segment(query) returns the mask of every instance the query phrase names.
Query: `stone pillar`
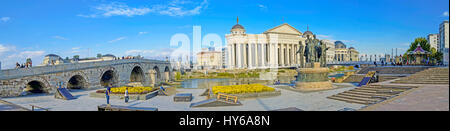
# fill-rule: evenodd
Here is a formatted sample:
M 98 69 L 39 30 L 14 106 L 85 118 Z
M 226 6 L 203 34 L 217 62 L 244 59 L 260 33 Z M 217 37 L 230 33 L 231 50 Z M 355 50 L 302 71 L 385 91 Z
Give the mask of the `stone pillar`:
M 270 49 L 271 53 L 270 57 L 271 55 L 270 64 L 271 62 L 271 67 L 274 68 L 276 67 L 277 56 L 276 52 L 277 53 L 276 45 L 274 44 L 270 44 L 271 50 Z
M 286 55 L 287 53 L 287 60 L 286 65 L 289 66 L 290 66 L 291 62 L 291 45 L 290 44 L 286 44 L 287 48 L 286 51 L 287 51 Z
M 149 72 L 150 80 L 150 85 L 154 87 L 155 87 L 157 82 L 156 81 L 156 71 L 152 69 L 147 72 Z
M 170 78 L 170 72 L 164 72 L 165 78 L 165 82 L 169 82 Z
M 285 61 L 284 63 L 285 58 L 285 54 L 284 45 L 282 44 L 280 44 L 281 57 L 281 61 L 279 62 L 281 62 L 281 66 L 285 66 L 284 65 Z
M 228 50 L 227 48 L 228 55 L 227 53 L 228 61 L 228 66 L 227 64 L 228 68 L 233 68 L 233 66 L 232 59 L 233 61 L 232 52 L 232 45 L 229 45 L 227 46 Z
M 252 68 L 253 66 L 253 58 L 252 60 L 253 55 L 252 52 L 253 54 L 252 49 L 253 49 L 252 46 L 254 44 L 250 43 L 246 45 L 248 45 L 248 53 L 247 51 L 248 56 L 247 54 L 248 59 L 248 63 L 247 64 L 248 68 Z
M 259 53 L 258 46 L 260 44 L 256 43 L 255 46 L 255 65 L 256 67 L 260 67 L 259 62 L 259 56 L 261 56 L 257 53 Z
M 297 52 L 298 48 L 297 50 L 298 46 L 299 45 L 294 45 L 294 52 L 293 50 L 294 56 L 294 60 L 295 66 L 298 66 L 298 58 L 297 60 L 298 56 Z
M 237 48 L 236 51 L 237 49 L 236 54 L 237 64 L 237 68 L 241 68 L 242 63 L 241 59 L 242 55 L 241 44 L 237 43 L 239 44 L 236 44 Z
M 266 47 L 265 49 L 266 45 L 266 43 L 262 43 L 264 44 L 261 44 L 261 67 L 266 67 L 266 49 L 265 51 Z

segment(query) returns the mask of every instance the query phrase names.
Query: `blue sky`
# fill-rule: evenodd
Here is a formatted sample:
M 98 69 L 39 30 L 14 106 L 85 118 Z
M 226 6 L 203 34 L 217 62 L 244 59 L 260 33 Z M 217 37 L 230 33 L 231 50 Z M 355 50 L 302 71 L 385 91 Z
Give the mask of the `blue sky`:
M 192 41 L 193 25 L 201 26 L 203 36 L 209 33 L 215 33 L 222 37 L 222 41 L 225 42 L 225 36 L 236 23 L 236 17 L 239 16 L 240 24 L 244 26 L 248 33 L 261 33 L 285 22 L 304 32 L 309 24 L 310 30 L 322 39 L 340 40 L 349 46 L 353 46 L 363 54 L 373 54 L 390 53 L 391 48 L 400 48 L 399 51 L 404 51 L 416 37 L 425 37 L 430 33 L 438 33 L 439 24 L 444 20 L 448 20 L 449 0 L 443 0 L 287 0 L 135 0 L 131 1 L 121 0 L 38 0 L 0 0 L 0 59 L 3 69 L 14 67 L 15 62 L 24 62 L 26 58 L 32 58 L 34 64 L 40 64 L 44 56 L 51 53 L 70 58 L 75 55 L 95 57 L 97 53 L 106 54 L 112 54 L 119 56 L 140 54 L 147 57 L 165 56 L 173 50 L 169 43 L 172 36 L 177 33 L 187 34 Z

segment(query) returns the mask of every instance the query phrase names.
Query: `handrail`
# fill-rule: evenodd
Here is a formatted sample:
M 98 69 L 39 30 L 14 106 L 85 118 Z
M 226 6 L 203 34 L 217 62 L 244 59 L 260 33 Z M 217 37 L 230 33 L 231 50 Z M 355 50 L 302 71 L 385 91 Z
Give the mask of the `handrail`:
M 32 111 L 36 111 L 34 109 L 36 108 L 34 107 L 41 109 L 46 110 L 44 111 L 49 111 L 49 109 L 41 107 L 34 105 L 30 105 L 32 108 L 31 112 Z

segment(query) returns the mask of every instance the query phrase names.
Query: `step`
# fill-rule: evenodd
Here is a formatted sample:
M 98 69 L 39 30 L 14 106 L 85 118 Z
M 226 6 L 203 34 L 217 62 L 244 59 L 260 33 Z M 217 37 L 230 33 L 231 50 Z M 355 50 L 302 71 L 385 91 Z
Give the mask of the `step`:
M 405 82 L 399 81 L 401 82 L 394 82 L 392 83 L 406 84 L 447 84 L 450 82 Z
M 383 96 L 390 97 L 394 95 L 395 94 L 386 94 L 374 93 L 370 93 L 358 92 L 354 92 L 346 91 L 342 93 L 347 93 L 356 94 L 363 95 L 378 96 Z
M 326 98 L 337 100 L 346 102 L 351 103 L 363 104 L 366 105 L 373 104 L 373 102 L 362 101 L 350 99 L 343 98 L 331 96 L 332 97 L 328 97 Z
M 333 96 L 338 97 L 349 99 L 359 100 L 362 101 L 374 102 L 381 101 L 377 98 L 367 98 L 355 97 L 343 95 L 338 94 Z
M 386 96 L 379 96 L 365 95 L 358 94 L 348 93 L 339 93 L 339 95 L 343 95 L 355 97 L 367 98 L 382 99 L 386 99 L 390 97 Z

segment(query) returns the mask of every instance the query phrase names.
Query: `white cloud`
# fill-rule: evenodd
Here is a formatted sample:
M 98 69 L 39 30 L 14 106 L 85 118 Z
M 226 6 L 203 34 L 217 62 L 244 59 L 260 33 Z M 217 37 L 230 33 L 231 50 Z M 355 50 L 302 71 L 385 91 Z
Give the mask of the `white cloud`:
M 149 32 L 140 32 L 137 34 L 141 35 L 146 34 Z
M 150 13 L 157 13 L 162 15 L 175 16 L 183 16 L 196 15 L 200 14 L 202 9 L 206 8 L 208 4 L 207 0 L 203 0 L 201 3 L 183 0 L 174 0 L 166 5 L 151 5 L 151 8 L 145 7 L 138 8 L 130 7 L 124 3 L 117 2 L 113 2 L 109 4 L 102 4 L 93 8 L 96 12 L 93 14 L 86 15 L 82 14 L 76 15 L 80 17 L 93 18 L 103 17 L 120 16 L 126 16 L 130 17 L 144 15 Z
M 442 16 L 449 17 L 449 13 L 450 12 L 446 11 L 442 14 Z
M 11 51 L 15 51 L 16 50 L 15 46 L 7 46 L 0 44 L 0 55 L 2 55 L 4 53 Z
M 24 52 L 20 52 L 19 54 L 13 54 L 9 56 L 7 57 L 11 59 L 14 58 L 32 58 L 39 57 L 44 55 L 45 51 L 22 51 Z
M 124 3 L 117 2 L 113 2 L 109 4 L 102 4 L 98 6 L 94 7 L 94 9 L 98 12 L 93 14 L 87 15 L 80 14 L 77 16 L 91 18 L 95 18 L 101 16 L 105 17 L 118 16 L 125 16 L 132 17 L 138 15 L 144 15 L 152 11 L 151 9 L 146 7 L 136 8 L 130 7 Z
M 67 38 L 60 36 L 53 36 L 54 39 L 65 40 L 69 40 Z
M 150 54 L 156 52 L 153 50 L 129 50 L 124 53 L 127 55 L 133 55 L 146 54 Z
M 0 20 L 2 22 L 8 22 L 10 19 L 10 17 L 1 17 Z
M 191 5 L 194 4 L 195 4 L 195 2 L 187 1 L 183 1 L 175 0 L 167 6 L 154 6 L 157 8 L 161 8 L 161 10 L 158 10 L 159 13 L 163 15 L 176 16 L 185 16 L 196 15 L 200 14 L 202 9 L 206 8 L 208 5 L 208 1 L 206 0 L 204 0 L 199 4 L 193 8 L 191 9 L 186 9 L 187 4 Z
M 258 6 L 261 10 L 266 11 L 267 11 L 268 7 L 267 9 L 267 6 L 260 4 Z
M 120 37 L 113 40 L 107 42 L 109 43 L 113 43 L 127 38 L 125 37 Z
M 144 57 L 144 58 L 157 59 L 168 57 L 170 57 L 172 53 L 173 53 L 175 49 L 171 48 L 162 48 L 164 49 L 147 50 L 129 50 L 124 53 L 127 55 L 140 55 Z
M 74 50 L 77 50 L 81 48 L 82 47 L 74 47 L 70 49 Z

